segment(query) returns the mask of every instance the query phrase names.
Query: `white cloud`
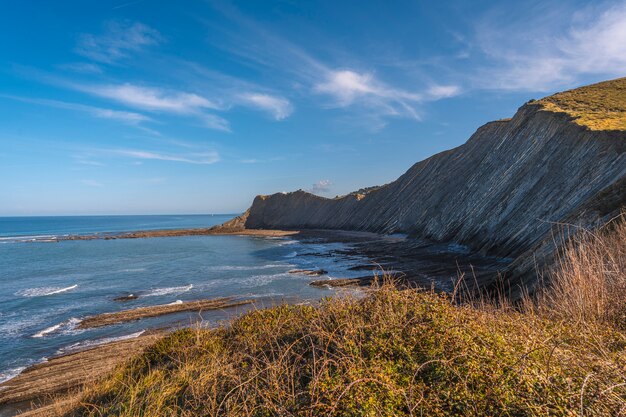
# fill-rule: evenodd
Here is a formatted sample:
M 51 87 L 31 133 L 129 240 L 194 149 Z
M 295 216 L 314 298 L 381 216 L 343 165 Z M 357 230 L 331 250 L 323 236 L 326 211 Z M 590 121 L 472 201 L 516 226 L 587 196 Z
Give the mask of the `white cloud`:
M 219 130 L 226 132 L 231 132 L 230 126 L 229 122 L 225 119 L 219 116 L 210 114 L 206 114 L 201 117 L 203 121 L 205 126 L 212 129 Z
M 125 157 L 143 160 L 154 160 L 178 162 L 201 165 L 214 164 L 220 160 L 219 154 L 215 151 L 211 151 L 183 154 L 170 154 L 143 150 L 123 149 L 116 149 L 114 150 L 108 150 L 109 153 Z
M 293 110 L 293 106 L 288 99 L 267 94 L 253 93 L 249 93 L 241 96 L 241 99 L 246 103 L 254 107 L 270 112 L 276 120 L 283 120 L 292 114 Z
M 313 194 L 319 194 L 328 193 L 330 190 L 331 185 L 332 187 L 332 183 L 331 181 L 327 179 L 323 179 L 313 184 L 312 187 L 307 190 L 309 192 Z
M 124 84 L 98 85 L 87 85 L 71 84 L 70 87 L 101 97 L 116 101 L 127 106 L 153 112 L 161 112 L 194 116 L 198 118 L 204 127 L 227 132 L 231 132 L 229 122 L 223 118 L 214 114 L 205 113 L 208 110 L 225 109 L 223 106 L 197 94 L 168 89 L 141 86 L 126 83 Z
M 380 115 L 403 116 L 419 120 L 420 118 L 415 105 L 425 99 L 421 94 L 391 87 L 379 81 L 370 73 L 360 73 L 346 69 L 342 70 L 329 71 L 325 79 L 314 86 L 316 92 L 332 96 L 335 100 L 334 107 L 346 107 L 356 104 L 363 105 L 371 109 L 375 109 Z
M 81 62 L 72 63 L 62 64 L 58 66 L 61 69 L 70 71 L 78 73 L 89 74 L 99 74 L 103 72 L 101 66 L 91 63 Z
M 90 160 L 80 156 L 76 156 L 78 157 L 75 157 L 75 162 L 82 165 L 101 167 L 106 166 L 105 164 L 98 161 Z
M 0 94 L 0 97 L 8 98 L 13 100 L 51 107 L 78 111 L 87 113 L 95 117 L 120 121 L 132 125 L 136 125 L 142 122 L 151 121 L 149 117 L 139 113 L 109 109 L 62 101 L 46 99 L 13 96 Z
M 158 31 L 144 24 L 138 22 L 118 21 L 114 21 L 106 23 L 104 33 L 98 35 L 84 34 L 79 37 L 78 44 L 76 48 L 76 52 L 95 61 L 109 64 L 128 57 L 132 53 L 136 53 L 145 47 L 157 44 L 161 42 L 162 38 Z
M 427 92 L 427 97 L 433 100 L 438 100 L 440 99 L 453 97 L 459 95 L 461 91 L 461 87 L 454 85 L 434 85 L 429 88 Z
M 598 9 L 607 3 L 580 10 L 543 10 L 531 19 L 527 17 L 522 21 L 506 22 L 505 26 L 497 23 L 495 18 L 484 22 L 478 27 L 478 38 L 479 46 L 490 62 L 490 67 L 476 76 L 479 87 L 510 90 L 547 91 L 575 83 L 585 76 L 598 75 L 605 77 L 617 77 L 626 75 L 626 2 L 622 1 L 608 8 Z
M 217 104 L 203 97 L 196 94 L 171 90 L 133 85 L 129 83 L 114 85 L 88 85 L 77 86 L 78 89 L 106 98 L 114 100 L 129 106 L 148 110 L 181 113 L 193 113 L 203 109 L 216 109 L 221 108 Z
M 369 94 L 378 95 L 386 95 L 383 90 L 373 85 L 374 82 L 372 74 L 361 74 L 348 70 L 340 70 L 338 71 L 331 71 L 325 81 L 317 84 L 314 88 L 319 92 L 329 94 L 336 97 L 340 105 L 350 105 L 356 97 Z

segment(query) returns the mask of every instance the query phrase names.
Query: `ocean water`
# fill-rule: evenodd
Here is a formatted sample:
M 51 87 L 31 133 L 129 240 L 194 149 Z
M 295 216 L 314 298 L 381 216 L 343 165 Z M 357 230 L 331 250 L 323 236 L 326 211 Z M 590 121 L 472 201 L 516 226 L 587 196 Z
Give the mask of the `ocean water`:
M 80 331 L 76 326 L 84 317 L 131 308 L 207 298 L 230 296 L 243 299 L 254 298 L 262 306 L 281 301 L 300 302 L 332 295 L 333 291 L 309 286 L 312 277 L 287 273 L 292 268 L 322 268 L 329 271 L 329 277 L 348 277 L 363 275 L 348 268 L 364 260 L 337 254 L 345 245 L 316 242 L 302 242 L 292 239 L 243 236 L 200 236 L 132 239 L 71 241 L 51 242 L 53 236 L 142 230 L 205 227 L 221 223 L 235 215 L 209 216 L 119 216 L 0 218 L 0 381 L 8 380 L 28 366 L 56 355 L 100 343 L 137 336 L 148 329 L 188 325 L 201 319 L 204 325 L 213 325 L 242 310 L 209 311 L 202 313 L 182 313 Z M 120 302 L 113 299 L 131 293 L 140 296 L 136 300 Z

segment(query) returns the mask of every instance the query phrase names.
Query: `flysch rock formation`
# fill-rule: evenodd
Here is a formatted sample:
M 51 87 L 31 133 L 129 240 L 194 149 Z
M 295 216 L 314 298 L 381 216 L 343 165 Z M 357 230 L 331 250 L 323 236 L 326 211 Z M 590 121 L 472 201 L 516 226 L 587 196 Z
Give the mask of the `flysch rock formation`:
M 592 130 L 574 123 L 568 114 L 546 111 L 538 102 L 530 102 L 520 108 L 512 119 L 492 122 L 480 127 L 465 144 L 417 163 L 395 181 L 365 194 L 353 194 L 333 199 L 325 198 L 302 191 L 257 196 L 249 210 L 236 221 L 249 229 L 334 229 L 367 231 L 381 233 L 403 233 L 440 242 L 453 242 L 465 245 L 480 253 L 515 259 L 506 275 L 532 287 L 532 277 L 552 259 L 556 245 L 570 226 L 595 227 L 618 215 L 626 205 L 626 131 Z

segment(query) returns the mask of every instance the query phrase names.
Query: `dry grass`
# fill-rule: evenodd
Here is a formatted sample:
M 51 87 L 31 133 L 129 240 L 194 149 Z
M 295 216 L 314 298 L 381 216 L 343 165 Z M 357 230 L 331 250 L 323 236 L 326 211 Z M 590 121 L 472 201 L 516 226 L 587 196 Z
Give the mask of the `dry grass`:
M 626 330 L 626 215 L 622 215 L 599 231 L 580 231 L 577 236 L 565 244 L 563 254 L 559 257 L 558 266 L 552 275 L 549 284 L 526 306 L 535 312 L 558 319 L 565 319 L 581 323 L 614 326 Z
M 626 224 L 622 221 L 596 234 L 585 234 L 567 246 L 552 284 L 521 311 L 506 303 L 495 304 L 484 301 L 458 305 L 449 296 L 428 291 L 399 290 L 389 282 L 374 289 L 370 295 L 360 300 L 349 297 L 326 299 L 316 306 L 288 305 L 251 312 L 216 330 L 188 329 L 172 333 L 85 394 L 80 405 L 69 414 L 76 416 L 436 416 L 626 416 L 626 335 L 623 331 Z
M 537 101 L 546 111 L 566 113 L 573 117 L 575 123 L 587 127 L 592 130 L 626 130 L 626 78 L 615 79 L 555 94 Z

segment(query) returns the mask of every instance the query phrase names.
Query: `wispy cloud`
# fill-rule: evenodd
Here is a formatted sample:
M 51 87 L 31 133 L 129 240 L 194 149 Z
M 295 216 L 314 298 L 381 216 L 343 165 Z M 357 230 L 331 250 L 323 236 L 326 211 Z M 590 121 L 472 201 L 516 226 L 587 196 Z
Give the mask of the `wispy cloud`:
M 205 126 L 211 129 L 218 130 L 226 132 L 231 132 L 230 123 L 225 119 L 219 116 L 211 114 L 206 114 L 201 116 L 204 126 Z
M 101 85 L 95 84 L 91 85 L 68 83 L 70 87 L 96 96 L 109 99 L 133 108 L 154 112 L 161 112 L 195 116 L 200 120 L 203 126 L 213 129 L 230 132 L 230 126 L 228 121 L 220 116 L 206 112 L 206 110 L 225 110 L 224 106 L 197 94 L 177 90 L 135 85 L 130 83 Z
M 238 162 L 245 164 L 251 164 L 268 163 L 272 162 L 281 161 L 285 159 L 284 157 L 272 157 L 270 158 L 250 158 L 242 159 Z
M 461 92 L 461 87 L 454 85 L 433 85 L 426 91 L 425 97 L 430 100 L 436 100 L 453 97 L 459 95 Z
M 552 7 L 553 3 L 547 3 L 530 10 L 533 16 L 515 20 L 504 19 L 499 15 L 488 16 L 477 28 L 477 44 L 489 61 L 489 68 L 478 75 L 475 82 L 479 87 L 510 90 L 548 91 L 578 82 L 583 76 L 600 75 L 606 77 L 626 75 L 626 1 L 618 2 L 599 2 L 583 9 L 570 9 L 563 7 Z
M 421 94 L 392 88 L 379 81 L 370 73 L 360 73 L 350 70 L 328 71 L 326 79 L 314 86 L 316 92 L 329 95 L 334 98 L 334 105 L 341 107 L 347 107 L 356 103 L 380 110 L 385 115 L 407 115 L 415 119 L 420 119 L 414 107 L 415 103 L 424 100 Z
M 240 12 L 234 6 L 221 4 L 217 9 L 231 20 L 237 31 L 233 31 L 230 27 L 222 32 L 226 37 L 221 39 L 215 45 L 242 59 L 246 63 L 257 68 L 263 67 L 283 76 L 302 96 L 330 98 L 330 102 L 326 101 L 321 103 L 325 108 L 352 108 L 361 115 L 365 107 L 369 116 L 360 119 L 369 124 L 374 121 L 377 126 L 383 126 L 387 117 L 403 117 L 420 120 L 418 105 L 423 102 L 451 97 L 461 92 L 460 87 L 449 85 L 433 87 L 427 87 L 425 91 L 417 90 L 409 90 L 385 82 L 373 72 L 359 69 L 367 64 L 344 67 L 335 60 L 325 62 L 293 42 L 277 35 Z M 359 62 L 359 59 L 350 59 L 350 63 Z M 350 56 L 345 52 L 341 54 L 344 58 Z
M 74 63 L 68 63 L 59 65 L 58 68 L 78 73 L 85 74 L 99 74 L 103 72 L 101 67 L 97 64 L 84 62 L 76 62 Z
M 332 185 L 331 181 L 327 179 L 323 179 L 318 181 L 312 185 L 312 187 L 307 190 L 309 192 L 313 194 L 322 194 L 327 193 L 329 192 Z
M 45 106 L 49 107 L 65 109 L 83 112 L 98 118 L 115 120 L 134 125 L 151 120 L 149 117 L 139 113 L 133 112 L 110 109 L 91 106 L 75 103 L 46 99 L 22 97 L 0 94 L 0 97 L 7 98 L 13 100 Z
M 182 154 L 172 154 L 143 150 L 129 149 L 111 149 L 104 152 L 114 155 L 141 160 L 153 160 L 177 162 L 201 165 L 207 165 L 217 163 L 220 159 L 219 154 L 215 151 L 210 151 Z
M 80 155 L 76 155 L 75 157 L 74 155 L 74 159 L 77 164 L 90 166 L 97 167 L 102 167 L 106 166 L 104 163 L 90 159 L 88 157 Z
M 82 34 L 79 38 L 75 51 L 79 54 L 95 61 L 110 64 L 128 57 L 132 54 L 137 52 L 148 46 L 155 45 L 161 42 L 162 38 L 158 31 L 144 24 L 138 22 L 122 21 L 112 21 L 105 24 L 104 32 L 98 35 L 90 34 Z
M 242 94 L 241 98 L 244 102 L 252 106 L 269 112 L 277 120 L 283 120 L 292 114 L 293 110 L 293 106 L 288 99 L 267 94 L 252 93 Z
M 222 107 L 206 98 L 193 93 L 134 85 L 129 83 L 114 85 L 78 85 L 77 87 L 82 90 L 93 94 L 99 96 L 114 100 L 129 106 L 149 110 L 163 111 L 189 114 L 198 112 L 203 109 L 218 109 Z

